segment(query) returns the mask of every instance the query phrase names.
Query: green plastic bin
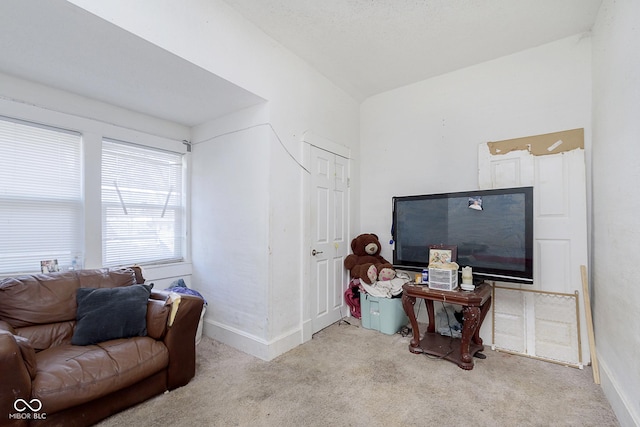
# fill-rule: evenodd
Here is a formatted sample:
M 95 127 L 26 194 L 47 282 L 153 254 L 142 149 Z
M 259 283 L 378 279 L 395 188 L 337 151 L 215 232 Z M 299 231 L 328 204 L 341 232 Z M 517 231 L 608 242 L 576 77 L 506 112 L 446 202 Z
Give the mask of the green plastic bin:
M 361 293 L 361 323 L 364 328 L 376 330 L 389 335 L 392 335 L 399 331 L 403 326 L 407 324 L 408 319 L 402 305 L 402 299 L 398 297 L 394 298 L 374 297 L 368 294 Z

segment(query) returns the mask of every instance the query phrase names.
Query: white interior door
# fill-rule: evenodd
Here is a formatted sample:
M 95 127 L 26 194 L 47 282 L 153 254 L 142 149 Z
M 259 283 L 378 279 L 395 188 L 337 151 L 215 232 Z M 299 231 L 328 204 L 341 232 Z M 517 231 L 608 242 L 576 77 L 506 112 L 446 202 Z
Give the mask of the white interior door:
M 534 356 L 551 359 L 559 359 L 571 353 L 577 359 L 581 352 L 583 364 L 590 360 L 583 305 L 580 265 L 588 265 L 587 237 L 586 184 L 584 149 L 580 148 L 554 153 L 553 149 L 562 145 L 563 141 L 576 136 L 575 130 L 546 135 L 525 142 L 541 146 L 501 153 L 492 153 L 486 144 L 479 144 L 479 188 L 500 188 L 516 186 L 534 186 L 534 285 L 520 285 L 525 289 L 572 294 L 578 289 L 580 293 L 579 304 L 582 348 L 578 349 L 578 345 L 569 329 L 575 328 L 575 323 L 558 320 L 565 318 L 568 310 L 576 311 L 575 305 L 549 304 L 539 305 L 532 294 L 510 295 L 511 300 L 506 298 L 508 293 L 496 294 L 494 326 L 497 346 Z M 513 145 L 506 141 L 505 147 Z M 578 362 L 564 359 L 568 362 Z
M 310 283 L 310 297 L 312 334 L 334 323 L 347 313 L 344 302 L 343 294 L 348 283 L 348 276 L 343 264 L 348 251 L 348 159 L 311 145 L 310 155 L 311 189 L 310 211 L 311 221 L 311 247 L 309 253 L 311 260 Z

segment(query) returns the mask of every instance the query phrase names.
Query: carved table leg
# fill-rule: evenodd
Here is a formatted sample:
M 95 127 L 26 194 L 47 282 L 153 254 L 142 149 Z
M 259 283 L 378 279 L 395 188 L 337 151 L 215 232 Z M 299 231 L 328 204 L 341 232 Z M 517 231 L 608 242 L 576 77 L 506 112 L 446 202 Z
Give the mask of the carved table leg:
M 420 344 L 420 338 L 418 324 L 415 314 L 414 307 L 417 298 L 407 295 L 407 292 L 404 292 L 402 298 L 402 304 L 405 312 L 409 318 L 413 333 L 413 337 L 410 342 L 409 349 L 412 353 L 421 353 Z
M 483 341 L 480 336 L 480 329 L 487 314 L 491 306 L 492 301 L 490 297 L 485 304 L 481 307 L 480 319 L 478 325 L 478 326 L 474 334 L 472 339 L 474 343 L 479 345 L 483 345 Z
M 461 348 L 460 367 L 468 370 L 473 368 L 473 356 L 470 352 L 470 345 L 472 337 L 474 337 L 479 328 L 481 316 L 481 311 L 479 307 L 463 307 L 463 327 L 461 341 Z
M 435 328 L 435 318 L 434 301 L 425 299 L 425 304 L 427 309 L 429 325 L 428 323 L 427 333 L 434 333 L 436 329 Z

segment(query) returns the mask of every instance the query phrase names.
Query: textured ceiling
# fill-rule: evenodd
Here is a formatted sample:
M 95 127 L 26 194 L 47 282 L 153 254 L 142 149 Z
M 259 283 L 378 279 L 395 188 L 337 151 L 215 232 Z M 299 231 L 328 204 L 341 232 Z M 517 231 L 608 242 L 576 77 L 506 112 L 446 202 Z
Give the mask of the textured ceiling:
M 468 66 L 496 58 L 590 30 L 594 22 L 602 0 L 267 0 L 223 0 L 266 33 L 302 58 L 330 79 L 360 100 L 375 94 Z
M 223 0 L 246 18 L 361 102 L 372 95 L 589 30 L 593 25 L 601 0 Z M 4 30 L 0 40 L 0 71 L 111 104 L 190 126 L 263 101 L 254 95 L 64 0 L 1 0 L 0 5 L 0 27 Z

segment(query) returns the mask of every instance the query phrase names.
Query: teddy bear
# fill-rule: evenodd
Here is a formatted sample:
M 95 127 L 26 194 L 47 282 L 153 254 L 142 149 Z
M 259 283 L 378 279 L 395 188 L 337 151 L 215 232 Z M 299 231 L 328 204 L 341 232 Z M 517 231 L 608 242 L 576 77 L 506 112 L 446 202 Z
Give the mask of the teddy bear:
M 392 280 L 395 276 L 395 271 L 392 265 L 380 255 L 381 249 L 381 245 L 376 234 L 369 233 L 367 234 L 362 234 L 353 239 L 351 243 L 351 247 L 353 254 L 348 255 L 344 261 L 344 267 L 350 271 L 352 279 L 357 278 L 368 284 L 371 284 L 379 280 Z

